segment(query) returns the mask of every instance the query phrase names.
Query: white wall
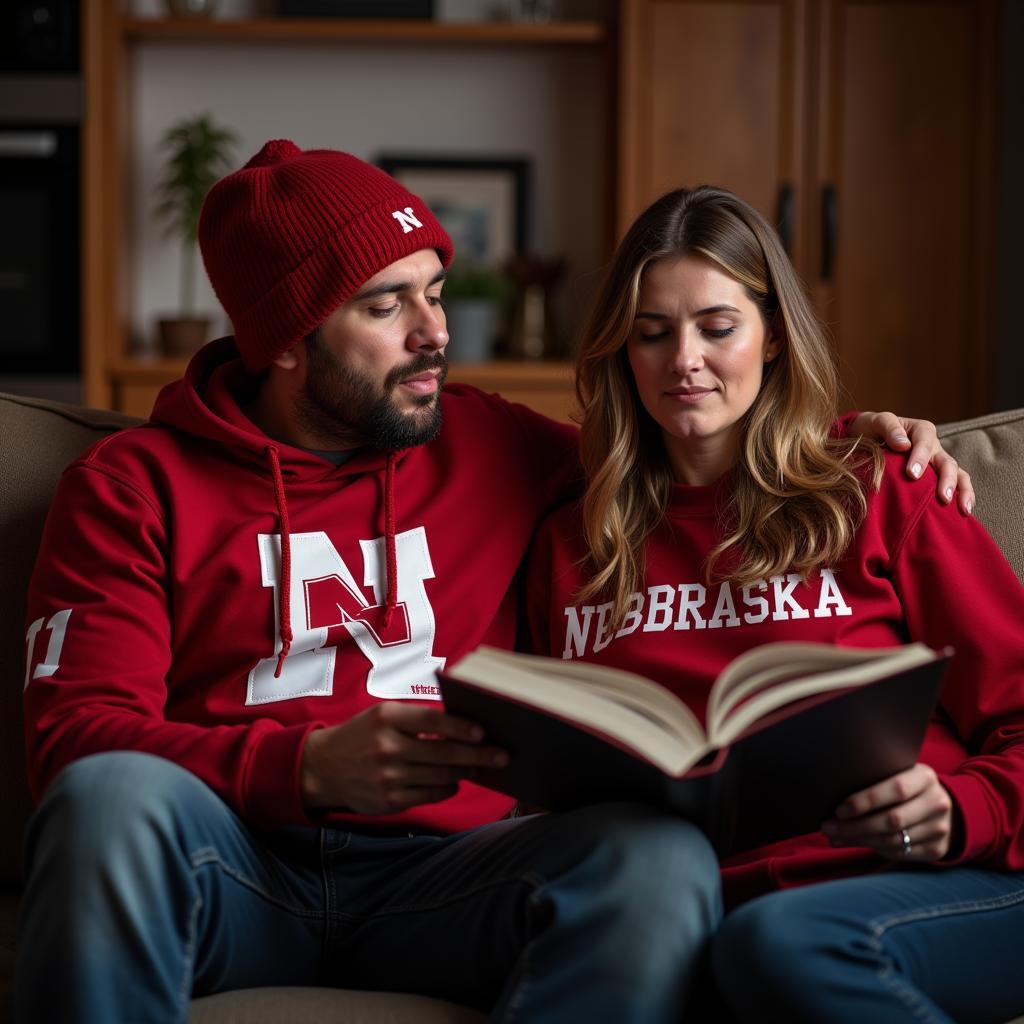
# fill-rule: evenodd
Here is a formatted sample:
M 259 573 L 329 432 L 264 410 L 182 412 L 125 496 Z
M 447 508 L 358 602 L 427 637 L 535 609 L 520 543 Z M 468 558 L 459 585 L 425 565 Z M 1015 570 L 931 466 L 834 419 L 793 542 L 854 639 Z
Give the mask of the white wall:
M 177 310 L 179 258 L 176 242 L 164 240 L 152 216 L 154 188 L 161 174 L 158 139 L 177 118 L 208 111 L 242 139 L 237 154 L 240 165 L 269 138 L 289 137 L 301 147 L 340 147 L 370 161 L 384 152 L 442 156 L 525 156 L 532 161 L 532 182 L 528 229 L 531 251 L 565 258 L 569 270 L 557 294 L 558 323 L 570 337 L 577 331 L 582 306 L 591 296 L 612 217 L 608 204 L 610 107 L 605 56 L 599 47 L 493 47 L 356 44 L 203 44 L 135 41 L 130 66 L 131 123 L 133 288 L 131 310 L 134 342 L 143 351 L 153 347 L 155 316 Z M 219 309 L 204 274 L 196 298 L 201 312 Z M 141 0 L 137 13 L 151 13 Z

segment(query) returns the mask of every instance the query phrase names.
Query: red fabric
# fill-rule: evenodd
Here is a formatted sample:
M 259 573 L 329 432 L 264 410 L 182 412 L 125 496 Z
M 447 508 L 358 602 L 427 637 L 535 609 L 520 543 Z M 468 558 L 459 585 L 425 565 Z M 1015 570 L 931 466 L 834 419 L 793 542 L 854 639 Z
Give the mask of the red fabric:
M 199 243 L 208 276 L 233 325 L 237 346 L 249 370 L 260 370 L 305 337 L 369 279 L 394 262 L 422 249 L 435 249 L 446 267 L 452 260 L 452 241 L 425 203 L 384 172 L 347 153 L 330 150 L 301 150 L 289 140 L 270 140 L 244 167 L 220 180 L 208 191 L 199 221 Z
M 382 525 L 386 455 L 366 451 L 338 467 L 308 452 L 277 442 L 283 500 L 279 505 L 267 453 L 268 439 L 248 420 L 231 394 L 246 378 L 229 342 L 222 340 L 199 352 L 184 380 L 162 391 L 151 422 L 101 441 L 65 471 L 49 516 L 29 598 L 29 624 L 41 620 L 28 656 L 34 666 L 47 660 L 50 619 L 71 609 L 55 674 L 34 679 L 24 694 L 30 782 L 37 798 L 62 766 L 87 754 L 115 749 L 144 750 L 179 763 L 201 778 L 248 821 L 265 825 L 309 823 L 298 789 L 302 747 L 311 728 L 343 722 L 383 699 L 439 701 L 434 668 L 484 643 L 511 646 L 517 627 L 514 579 L 537 523 L 576 485 L 575 430 L 472 388 L 452 385 L 441 397 L 444 424 L 436 441 L 396 454 L 392 503 L 398 572 L 388 572 Z M 452 831 L 499 819 L 510 810 L 511 799 L 466 783 L 454 798 L 372 821 Z M 279 676 L 277 606 L 282 590 L 295 635 Z M 285 507 L 290 535 L 291 588 L 275 581 Z M 389 628 L 382 623 L 388 581 L 396 581 L 396 610 Z
M 575 508 L 558 511 L 540 531 L 528 575 L 529 631 L 535 648 L 558 657 L 569 656 L 639 672 L 667 686 L 703 715 L 711 682 L 731 659 L 753 646 L 772 641 L 816 641 L 856 647 L 888 646 L 918 640 L 936 649 L 951 645 L 957 650 L 919 760 L 935 768 L 959 807 L 965 831 L 957 860 L 1017 870 L 1024 866 L 1024 588 L 979 522 L 937 502 L 932 472 L 919 483 L 906 479 L 903 455 L 888 455 L 884 480 L 849 552 L 834 570 L 834 586 L 820 575 L 792 586 L 780 577 L 746 590 L 712 584 L 702 596 L 703 558 L 719 539 L 718 513 L 729 490 L 726 480 L 707 488 L 675 486 L 667 517 L 650 539 L 637 628 L 623 635 L 608 636 L 602 606 L 593 601 L 585 640 L 574 639 L 566 627 L 573 613 L 586 617 L 572 596 L 584 581 L 578 563 L 585 553 Z M 771 889 L 881 869 L 889 863 L 865 849 L 832 849 L 821 833 L 797 837 L 726 861 L 723 875 L 727 900 L 732 904 Z

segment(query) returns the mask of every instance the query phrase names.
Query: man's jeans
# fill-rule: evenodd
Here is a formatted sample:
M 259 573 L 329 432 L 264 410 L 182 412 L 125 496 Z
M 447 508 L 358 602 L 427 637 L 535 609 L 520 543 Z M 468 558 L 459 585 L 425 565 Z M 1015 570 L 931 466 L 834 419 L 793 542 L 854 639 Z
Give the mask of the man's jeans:
M 719 989 L 740 1021 L 761 1024 L 953 1024 L 1000 1024 L 1024 1012 L 1024 875 L 967 868 L 921 868 L 908 866 L 902 869 L 766 895 L 728 914 L 714 943 L 712 956 Z
M 559 814 L 508 820 L 452 836 L 359 834 L 345 830 L 305 828 L 255 835 L 197 777 L 161 758 L 128 752 L 96 755 L 72 764 L 53 783 L 30 825 L 27 841 L 29 879 L 22 909 L 16 982 L 16 1021 L 26 1024 L 49 1020 L 98 1024 L 185 1022 L 191 996 L 256 985 L 324 985 L 421 993 L 492 1011 L 492 1020 L 530 1022 L 667 1022 L 678 1024 L 721 911 L 717 863 L 704 837 L 688 823 L 641 806 L 610 804 Z

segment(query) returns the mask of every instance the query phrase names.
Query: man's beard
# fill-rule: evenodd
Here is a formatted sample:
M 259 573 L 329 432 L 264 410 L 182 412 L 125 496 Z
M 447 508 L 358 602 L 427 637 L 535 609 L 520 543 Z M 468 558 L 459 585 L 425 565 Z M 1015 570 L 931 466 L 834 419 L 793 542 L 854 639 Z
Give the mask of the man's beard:
M 381 388 L 370 376 L 345 366 L 321 341 L 317 331 L 307 338 L 307 369 L 304 387 L 296 400 L 296 413 L 303 426 L 326 446 L 337 445 L 344 448 L 367 446 L 388 450 L 400 450 L 429 442 L 438 435 L 442 419 L 440 389 L 447 374 L 447 363 L 442 353 L 419 355 L 409 364 L 394 368 L 387 375 Z M 423 410 L 402 411 L 394 396 L 394 390 L 405 380 L 434 369 L 439 370 L 437 391 L 432 394 L 412 397 L 413 404 Z

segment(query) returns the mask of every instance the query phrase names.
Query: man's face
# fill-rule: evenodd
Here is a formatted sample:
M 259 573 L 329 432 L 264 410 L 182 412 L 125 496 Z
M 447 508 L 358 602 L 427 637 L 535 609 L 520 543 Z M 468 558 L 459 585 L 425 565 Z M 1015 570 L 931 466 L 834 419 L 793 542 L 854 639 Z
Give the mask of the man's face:
M 396 450 L 421 444 L 435 438 L 441 423 L 440 392 L 448 367 L 443 353 L 448 340 L 440 297 L 445 272 L 435 250 L 422 250 L 392 264 L 366 282 L 357 293 L 327 318 L 315 335 L 306 340 L 306 376 L 296 402 L 296 413 L 305 429 L 326 448 L 373 447 Z

